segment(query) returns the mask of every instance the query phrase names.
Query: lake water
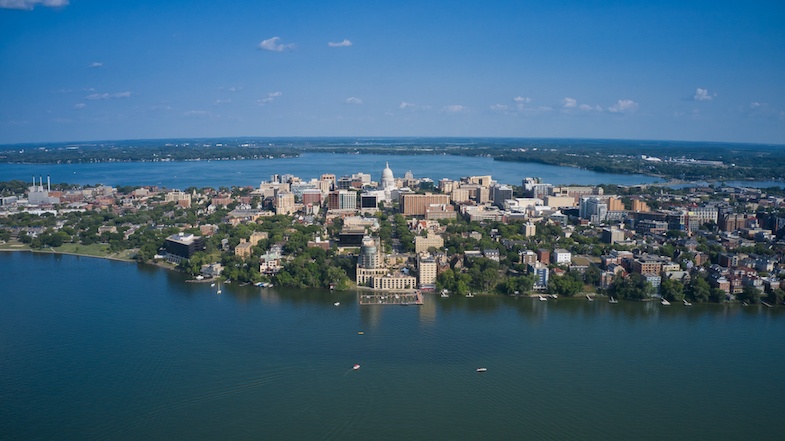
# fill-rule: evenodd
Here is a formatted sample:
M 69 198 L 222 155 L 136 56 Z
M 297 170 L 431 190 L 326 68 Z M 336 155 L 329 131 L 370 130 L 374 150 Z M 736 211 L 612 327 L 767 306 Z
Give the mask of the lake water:
M 220 296 L 207 284 L 185 283 L 182 275 L 153 267 L 88 258 L 0 252 L 0 266 L 5 276 L 0 293 L 0 436 L 4 440 L 75 439 L 170 439 L 501 440 L 520 439 L 587 440 L 738 439 L 782 440 L 785 349 L 779 339 L 785 332 L 784 308 L 707 305 L 685 306 L 562 299 L 543 302 L 527 298 L 485 297 L 466 298 L 427 296 L 423 306 L 358 306 L 355 292 L 270 289 L 225 285 Z M 474 370 L 481 365 L 489 370 L 481 375 Z
M 626 185 L 660 182 L 657 178 L 641 175 L 608 174 L 573 168 L 528 163 L 495 161 L 491 158 L 442 155 L 364 155 L 317 153 L 304 153 L 300 157 L 275 159 L 230 161 L 147 162 L 49 165 L 45 164 L 0 164 L 0 182 L 15 179 L 31 181 L 33 177 L 50 175 L 52 182 L 89 185 L 101 183 L 107 185 L 155 185 L 183 189 L 188 187 L 257 186 L 263 181 L 269 181 L 272 174 L 293 174 L 304 179 L 317 178 L 324 173 L 332 173 L 339 177 L 356 173 L 368 173 L 378 182 L 387 161 L 396 177 L 403 177 L 406 171 L 411 170 L 414 176 L 420 178 L 427 177 L 437 181 L 443 178 L 458 179 L 463 176 L 480 175 L 490 175 L 500 183 L 520 185 L 524 177 L 541 177 L 545 183 L 595 185 L 604 183 Z

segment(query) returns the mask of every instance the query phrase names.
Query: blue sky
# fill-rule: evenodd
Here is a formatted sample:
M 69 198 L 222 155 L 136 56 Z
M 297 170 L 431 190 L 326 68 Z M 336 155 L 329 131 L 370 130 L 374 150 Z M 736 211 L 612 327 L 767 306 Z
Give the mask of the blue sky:
M 575 137 L 747 142 L 785 144 L 785 4 L 781 1 L 501 1 L 294 1 L 0 0 L 0 143 L 189 137 L 257 136 L 424 136 Z

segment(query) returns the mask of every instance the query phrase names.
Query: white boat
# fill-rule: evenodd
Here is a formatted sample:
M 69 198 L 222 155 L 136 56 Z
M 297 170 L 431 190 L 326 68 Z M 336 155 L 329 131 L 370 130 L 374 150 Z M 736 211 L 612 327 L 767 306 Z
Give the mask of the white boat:
M 335 301 L 334 306 L 338 307 L 336 306 L 340 306 L 340 302 L 336 302 Z
M 594 301 L 594 299 L 587 294 L 586 297 L 590 302 Z
M 215 285 L 215 283 L 211 283 L 211 285 L 209 286 L 214 287 Z
M 219 288 L 217 291 L 217 294 L 221 294 L 222 292 L 223 291 Z
M 609 303 L 614 304 L 618 303 L 618 300 L 613 298 L 614 297 L 610 297 L 609 302 Z
M 448 290 L 444 289 L 443 289 L 441 293 L 441 297 L 449 297 Z
M 200 281 L 204 279 L 204 276 L 200 275 L 197 275 L 195 278 L 195 279 Z
M 473 298 L 474 296 L 474 294 L 473 293 L 470 293 L 466 294 L 466 297 L 469 298 Z
M 541 295 L 539 295 L 539 301 L 547 301 L 547 298 Z
M 358 364 L 354 364 L 353 368 L 351 369 L 355 370 L 359 370 L 360 369 L 360 365 Z
M 683 302 L 685 306 L 692 306 L 692 303 L 687 301 L 686 299 L 683 299 Z
M 670 306 L 670 302 L 663 298 L 661 301 L 661 304 L 665 306 Z
M 482 372 L 486 372 L 488 368 L 482 367 L 476 369 L 476 372 L 480 373 Z

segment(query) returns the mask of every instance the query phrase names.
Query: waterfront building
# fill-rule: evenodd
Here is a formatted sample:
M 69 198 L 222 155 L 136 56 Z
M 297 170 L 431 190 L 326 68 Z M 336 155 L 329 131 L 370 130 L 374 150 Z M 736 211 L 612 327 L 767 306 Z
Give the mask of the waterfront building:
M 406 275 L 401 273 L 397 273 L 395 274 L 389 274 L 382 276 L 376 276 L 372 278 L 372 288 L 377 290 L 398 291 L 405 291 L 414 289 L 417 283 L 417 279 L 415 277 Z
M 538 290 L 542 290 L 546 289 L 548 285 L 549 275 L 549 269 L 547 265 L 541 262 L 536 262 L 528 265 L 529 273 L 534 275 L 534 280 L 533 289 Z
M 420 253 L 417 258 L 417 264 L 419 287 L 422 289 L 435 289 L 437 274 L 437 264 L 435 258 L 429 254 Z
M 178 233 L 168 237 L 165 241 L 166 257 L 170 262 L 179 263 L 185 259 L 190 259 L 196 252 L 203 251 L 205 247 L 204 239 L 200 236 L 196 236 L 192 234 Z
M 359 257 L 358 258 L 358 265 L 363 268 L 372 269 L 380 267 L 381 263 L 381 250 L 379 238 L 374 238 L 367 236 L 362 239 Z

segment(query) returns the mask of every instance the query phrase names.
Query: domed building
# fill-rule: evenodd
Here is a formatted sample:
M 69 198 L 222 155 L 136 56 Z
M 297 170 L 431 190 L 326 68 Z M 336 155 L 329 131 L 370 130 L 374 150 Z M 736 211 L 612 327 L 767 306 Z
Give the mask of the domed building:
M 382 173 L 381 184 L 381 188 L 385 190 L 395 188 L 395 181 L 392 170 L 389 168 L 389 164 L 390 163 L 386 162 L 386 166 Z

